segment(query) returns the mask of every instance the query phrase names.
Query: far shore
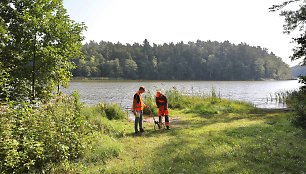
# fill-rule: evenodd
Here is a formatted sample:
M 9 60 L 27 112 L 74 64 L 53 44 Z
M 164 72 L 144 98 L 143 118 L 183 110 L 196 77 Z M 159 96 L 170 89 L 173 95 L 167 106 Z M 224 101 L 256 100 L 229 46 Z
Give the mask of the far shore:
M 151 80 L 147 79 L 128 79 L 116 78 L 98 77 L 73 77 L 71 80 L 71 82 L 80 82 L 95 81 L 112 82 L 143 82 L 156 81 L 154 82 L 161 81 L 174 81 L 172 82 L 179 81 L 187 81 L 185 82 L 192 81 L 280 81 L 295 80 L 299 80 L 297 79 L 284 79 L 280 80 L 274 79 L 264 79 L 256 80 L 252 79 L 246 80 L 210 80 L 192 80 L 194 79 L 186 80 L 182 80 L 174 79 L 176 80 L 170 79 L 167 80 L 163 79 L 164 80 L 155 79 Z

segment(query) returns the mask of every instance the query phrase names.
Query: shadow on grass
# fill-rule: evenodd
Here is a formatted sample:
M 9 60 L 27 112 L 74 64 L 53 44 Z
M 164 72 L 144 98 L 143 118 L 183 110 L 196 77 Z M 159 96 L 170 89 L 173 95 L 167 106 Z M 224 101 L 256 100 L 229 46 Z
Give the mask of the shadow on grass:
M 133 133 L 126 134 L 126 136 L 133 137 L 137 136 L 136 137 L 140 136 L 145 137 L 159 136 L 160 135 L 169 133 L 174 136 L 178 132 L 172 130 L 194 129 L 200 128 L 204 128 L 211 125 L 218 124 L 226 123 L 230 123 L 244 119 L 251 120 L 265 120 L 266 123 L 273 125 L 273 124 L 277 124 L 279 122 L 280 118 L 275 116 L 275 113 L 279 115 L 279 111 L 281 110 L 263 110 L 259 109 L 257 110 L 252 110 L 252 112 L 241 114 L 226 113 L 224 114 L 205 114 L 207 115 L 196 114 L 187 117 L 191 117 L 191 119 L 179 119 L 171 123 L 171 128 L 173 129 L 169 131 L 164 129 L 158 130 L 154 130 L 154 123 L 150 123 L 146 125 L 145 129 L 146 131 L 137 135 Z M 280 115 L 281 117 L 285 117 L 285 119 L 287 119 L 287 115 Z
M 196 130 L 205 129 L 204 126 L 216 123 L 220 123 L 220 120 L 206 120 L 198 124 L 195 122 L 185 121 L 183 120 L 175 124 L 182 125 L 189 124 L 194 131 L 192 135 L 183 131 L 184 126 L 180 126 L 170 132 L 161 132 L 151 131 L 145 136 L 157 136 L 163 133 L 168 133 L 171 137 L 168 142 L 154 151 L 152 163 L 144 167 L 142 172 L 151 173 L 302 173 L 306 171 L 306 141 L 304 137 L 306 131 L 292 127 L 286 119 L 279 118 L 270 115 L 264 118 L 265 122 L 253 125 L 247 125 L 230 128 L 208 134 Z M 263 113 L 255 114 L 251 117 L 246 117 L 246 119 L 263 119 Z M 238 119 L 232 118 L 223 118 L 223 123 L 228 123 Z M 276 124 L 267 124 L 271 121 L 276 121 Z M 271 112 L 268 114 L 277 114 L 277 112 Z

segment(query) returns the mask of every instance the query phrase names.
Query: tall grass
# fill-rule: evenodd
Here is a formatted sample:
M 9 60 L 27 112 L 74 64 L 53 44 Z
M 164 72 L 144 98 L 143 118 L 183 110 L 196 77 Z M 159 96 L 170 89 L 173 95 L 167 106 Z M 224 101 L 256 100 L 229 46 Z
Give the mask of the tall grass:
M 286 103 L 287 99 L 288 99 L 293 91 L 280 91 L 278 92 L 273 93 L 275 94 L 270 93 L 269 96 L 266 97 L 266 102 L 269 103 L 274 103 L 272 102 L 279 104 L 283 104 L 285 107 Z
M 221 93 L 217 94 L 216 90 L 213 87 L 209 96 L 202 95 L 198 95 L 192 96 L 183 94 L 175 88 L 171 90 L 166 91 L 166 95 L 168 99 L 169 104 L 169 108 L 175 109 L 179 109 L 183 110 L 188 113 L 211 114 L 225 113 L 238 112 L 247 112 L 247 111 L 255 109 L 251 104 L 243 102 L 237 101 L 233 101 L 221 98 Z
M 146 115 L 150 115 L 151 113 L 151 112 L 155 115 L 157 115 L 157 109 L 155 99 L 155 97 L 154 92 L 152 95 L 151 91 L 147 91 L 145 95 L 144 96 L 144 100 L 145 104 L 150 108 L 145 108 L 144 110 L 144 114 Z

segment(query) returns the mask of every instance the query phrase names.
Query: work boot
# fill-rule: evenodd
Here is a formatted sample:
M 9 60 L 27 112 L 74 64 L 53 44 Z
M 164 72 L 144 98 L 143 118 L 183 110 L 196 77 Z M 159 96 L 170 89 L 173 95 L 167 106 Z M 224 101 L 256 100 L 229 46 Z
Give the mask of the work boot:
M 134 136 L 138 136 L 140 132 L 138 131 L 137 130 L 134 134 Z
M 146 131 L 142 128 L 141 127 L 140 132 L 144 132 Z
M 168 130 L 170 130 L 170 127 L 168 126 L 165 128 Z

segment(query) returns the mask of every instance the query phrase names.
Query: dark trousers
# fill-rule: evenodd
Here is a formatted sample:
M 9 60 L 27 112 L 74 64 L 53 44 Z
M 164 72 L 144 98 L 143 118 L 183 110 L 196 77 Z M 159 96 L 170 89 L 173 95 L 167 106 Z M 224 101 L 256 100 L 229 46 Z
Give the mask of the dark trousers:
M 142 129 L 143 131 L 142 121 L 143 123 L 143 111 L 137 111 L 136 114 L 134 126 L 135 130 L 135 132 L 136 132 L 140 131 L 138 129 L 138 124 L 141 131 Z
M 170 123 L 169 122 L 169 116 L 167 115 L 165 115 L 165 124 L 168 128 L 169 126 Z M 159 116 L 159 122 L 161 125 L 162 121 L 162 116 Z

